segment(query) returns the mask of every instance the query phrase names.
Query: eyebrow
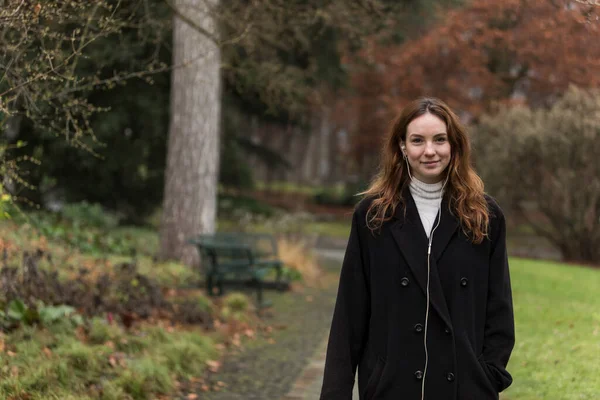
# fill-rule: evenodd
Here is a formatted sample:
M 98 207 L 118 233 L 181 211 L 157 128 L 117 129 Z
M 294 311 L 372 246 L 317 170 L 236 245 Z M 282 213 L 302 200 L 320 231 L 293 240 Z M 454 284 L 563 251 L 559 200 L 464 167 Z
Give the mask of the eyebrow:
M 441 132 L 433 135 L 433 137 L 435 137 L 447 135 L 447 132 Z M 419 133 L 408 133 L 408 136 L 417 136 L 422 137 L 423 135 Z

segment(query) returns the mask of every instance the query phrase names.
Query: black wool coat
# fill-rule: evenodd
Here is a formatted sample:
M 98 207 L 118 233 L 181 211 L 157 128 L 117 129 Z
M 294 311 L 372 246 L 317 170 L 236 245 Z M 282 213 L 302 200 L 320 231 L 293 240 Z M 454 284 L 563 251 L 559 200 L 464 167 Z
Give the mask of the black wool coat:
M 383 224 L 380 233 L 372 234 L 366 225 L 366 212 L 371 202 L 367 199 L 361 201 L 354 212 L 350 236 L 343 263 L 328 345 L 321 400 L 351 400 L 357 366 L 360 400 L 420 400 L 425 361 L 424 334 L 425 329 L 428 240 L 409 189 L 404 192 L 406 215 L 399 206 L 393 219 Z M 480 245 L 470 242 L 449 210 L 447 200 L 443 200 L 440 223 L 434 233 L 430 261 L 430 306 L 427 330 L 428 363 L 425 380 L 425 400 L 485 400 L 498 399 L 498 394 L 513 382 L 506 368 L 515 341 L 512 298 L 505 239 L 506 231 L 504 215 L 495 201 L 486 196 L 490 213 L 489 235 Z

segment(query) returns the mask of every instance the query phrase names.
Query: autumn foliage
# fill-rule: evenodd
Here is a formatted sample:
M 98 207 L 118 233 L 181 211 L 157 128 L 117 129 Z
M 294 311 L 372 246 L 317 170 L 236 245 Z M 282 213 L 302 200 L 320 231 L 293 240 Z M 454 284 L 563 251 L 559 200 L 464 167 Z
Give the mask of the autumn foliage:
M 387 121 L 402 105 L 418 96 L 431 95 L 444 99 L 468 121 L 491 109 L 498 103 L 509 104 L 516 103 L 537 106 L 548 104 L 561 95 L 570 84 L 585 88 L 600 87 L 600 8 L 578 2 L 565 0 L 489 0 L 474 2 L 463 8 L 447 12 L 441 23 L 422 36 L 398 46 L 386 47 L 373 43 L 362 55 L 360 63 L 366 63 L 367 68 L 354 67 L 353 86 L 356 94 L 353 107 L 362 114 L 358 119 L 368 123 L 370 130 L 383 130 Z M 364 124 L 357 124 L 361 131 L 366 131 Z

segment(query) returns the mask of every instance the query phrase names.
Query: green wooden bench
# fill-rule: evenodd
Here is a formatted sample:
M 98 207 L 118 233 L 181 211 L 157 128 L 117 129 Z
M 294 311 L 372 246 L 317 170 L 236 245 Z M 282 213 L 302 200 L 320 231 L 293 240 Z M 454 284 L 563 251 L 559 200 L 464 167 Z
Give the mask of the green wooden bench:
M 266 283 L 265 278 L 273 269 L 276 273 L 274 286 L 283 291 L 287 286 L 287 282 L 282 281 L 282 273 L 283 263 L 278 257 L 277 243 L 274 237 L 269 234 L 243 233 L 224 233 L 220 232 L 213 234 L 203 234 L 188 239 L 188 243 L 196 246 L 199 252 L 206 279 L 206 289 L 210 296 L 221 295 L 224 293 L 223 285 L 233 281 L 232 278 L 250 283 L 255 286 L 257 294 L 257 300 L 260 307 L 268 306 L 269 302 L 263 301 L 263 289 Z

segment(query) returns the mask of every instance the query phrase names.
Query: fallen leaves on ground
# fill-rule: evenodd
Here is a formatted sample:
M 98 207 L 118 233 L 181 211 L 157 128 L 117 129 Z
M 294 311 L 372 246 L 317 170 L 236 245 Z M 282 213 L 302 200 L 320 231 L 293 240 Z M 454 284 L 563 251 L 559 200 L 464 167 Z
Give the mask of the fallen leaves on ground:
M 206 363 L 208 367 L 209 371 L 213 372 L 213 373 L 217 372 L 220 368 L 221 367 L 221 363 L 220 361 L 212 360 L 207 360 Z

